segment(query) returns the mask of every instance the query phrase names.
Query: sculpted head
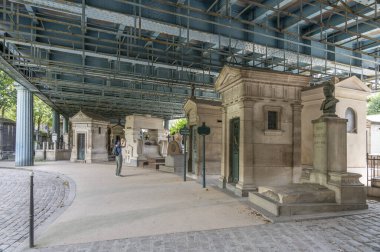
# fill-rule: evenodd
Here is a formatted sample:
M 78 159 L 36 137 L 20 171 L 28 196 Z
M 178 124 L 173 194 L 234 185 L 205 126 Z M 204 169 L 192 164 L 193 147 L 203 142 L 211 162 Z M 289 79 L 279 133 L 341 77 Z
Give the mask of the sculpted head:
M 325 97 L 332 97 L 333 95 L 333 91 L 334 93 L 335 88 L 334 84 L 330 82 L 328 82 L 324 85 L 323 90 Z

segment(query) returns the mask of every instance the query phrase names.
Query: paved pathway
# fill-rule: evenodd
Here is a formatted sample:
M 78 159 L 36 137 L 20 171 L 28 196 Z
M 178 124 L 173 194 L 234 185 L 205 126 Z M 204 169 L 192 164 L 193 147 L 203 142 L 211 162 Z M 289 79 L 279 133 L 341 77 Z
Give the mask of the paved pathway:
M 244 227 L 231 228 L 203 231 L 185 232 L 151 236 L 103 241 L 78 244 L 55 246 L 44 248 L 29 250 L 32 251 L 52 252 L 87 251 L 111 251 L 115 252 L 124 251 L 134 251 L 138 252 L 151 251 L 163 251 L 168 252 L 181 251 L 192 251 L 196 252 L 201 251 L 242 251 L 246 252 L 251 251 L 266 251 L 270 252 L 277 251 L 315 251 L 319 252 L 324 251 L 345 251 L 349 252 L 366 251 L 380 251 L 380 202 L 373 201 L 369 201 L 369 210 L 367 214 L 357 215 L 326 219 L 295 222 L 259 225 Z
M 0 168 L 0 251 L 12 251 L 29 237 L 29 209 L 30 171 L 22 169 L 4 169 Z M 40 227 L 49 217 L 52 218 L 70 201 L 69 196 L 69 183 L 65 177 L 50 173 L 35 171 L 34 177 L 35 213 L 35 228 Z
M 266 224 L 258 218 L 253 218 L 254 212 L 240 212 L 244 205 L 241 199 L 221 193 L 211 186 L 207 191 L 199 189 L 199 184 L 190 181 L 185 183 L 175 176 L 139 168 L 128 168 L 124 170 L 124 177 L 113 176 L 114 164 L 95 164 L 87 165 L 60 163 L 40 163 L 37 169 L 64 173 L 76 180 L 76 200 L 66 212 L 45 228 L 37 237 L 37 244 L 39 248 L 27 250 L 31 252 L 42 251 L 139 251 L 271 251 L 380 251 L 380 203 L 376 201 L 369 201 L 369 211 L 364 214 L 317 220 L 272 224 Z M 5 202 L 9 210 L 5 213 L 3 208 L 0 208 L 0 219 L 6 218 L 17 225 L 8 225 L 0 220 L 0 245 L 4 238 L 7 252 L 12 250 L 26 238 L 28 214 L 21 211 L 28 203 L 28 172 L 0 169 L 0 206 Z M 36 172 L 36 183 L 40 180 L 35 197 L 41 197 L 37 214 L 41 220 L 51 215 L 55 215 L 63 209 L 58 207 L 69 198 L 63 179 L 45 172 Z M 54 214 L 49 210 L 45 206 L 57 209 Z M 51 222 L 53 216 L 43 223 Z M 235 225 L 225 225 L 232 221 Z M 15 228 L 20 224 L 20 232 Z M 19 235 L 12 237 L 8 234 Z M 186 209 L 192 210 L 186 213 Z

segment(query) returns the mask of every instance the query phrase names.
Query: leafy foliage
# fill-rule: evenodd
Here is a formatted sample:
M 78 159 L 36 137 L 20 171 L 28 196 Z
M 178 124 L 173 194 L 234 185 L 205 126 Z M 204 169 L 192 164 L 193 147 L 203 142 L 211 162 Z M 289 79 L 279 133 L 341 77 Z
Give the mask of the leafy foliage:
M 380 114 L 380 94 L 376 94 L 378 95 L 373 96 L 368 99 L 368 107 L 367 114 L 370 115 L 376 114 Z
M 187 125 L 187 119 L 185 118 L 181 118 L 183 119 L 178 119 L 170 128 L 170 134 L 173 135 L 176 133 L 178 133 L 180 130 L 181 129 Z
M 39 133 L 41 125 L 42 124 L 43 124 L 51 126 L 52 111 L 50 107 L 47 105 L 41 100 L 36 96 L 34 96 L 34 116 L 35 128 L 36 126 Z
M 14 80 L 7 75 L 7 74 L 0 70 L 0 107 L 1 117 L 7 116 L 10 119 L 15 119 L 16 115 L 15 110 L 16 112 L 16 107 L 17 93 L 15 88 L 13 84 Z M 5 113 L 8 112 L 7 114 Z

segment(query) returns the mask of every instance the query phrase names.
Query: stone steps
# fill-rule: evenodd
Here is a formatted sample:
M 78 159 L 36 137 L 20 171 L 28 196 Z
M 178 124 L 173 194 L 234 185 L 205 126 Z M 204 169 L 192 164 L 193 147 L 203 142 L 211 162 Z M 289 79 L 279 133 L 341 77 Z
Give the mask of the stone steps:
M 284 216 L 288 217 L 296 215 L 304 215 L 317 214 L 329 212 L 347 211 L 354 210 L 361 210 L 369 208 L 366 204 L 348 204 L 326 203 L 280 203 L 273 200 L 257 192 L 249 192 L 248 196 L 250 201 L 257 210 L 263 210 L 263 214 L 270 219 L 274 219 L 280 216 Z

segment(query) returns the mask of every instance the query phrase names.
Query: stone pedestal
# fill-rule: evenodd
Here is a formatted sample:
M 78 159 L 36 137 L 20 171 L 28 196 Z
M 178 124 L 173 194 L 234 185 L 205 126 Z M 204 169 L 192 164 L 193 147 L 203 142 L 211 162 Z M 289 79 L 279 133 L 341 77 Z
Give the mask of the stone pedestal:
M 165 159 L 165 165 L 160 165 L 159 168 L 160 171 L 175 173 L 183 173 L 184 165 L 184 155 L 182 154 L 179 154 L 175 155 L 168 155 Z
M 318 119 L 313 121 L 314 151 L 313 165 L 314 169 L 310 173 L 309 178 L 304 179 L 303 182 L 308 183 L 317 183 L 327 187 L 335 192 L 336 202 L 339 204 L 353 204 L 351 203 L 365 204 L 366 196 L 364 185 L 360 183 L 359 179 L 362 175 L 347 172 L 347 141 L 346 124 L 347 120 L 336 117 L 329 117 L 323 116 Z

